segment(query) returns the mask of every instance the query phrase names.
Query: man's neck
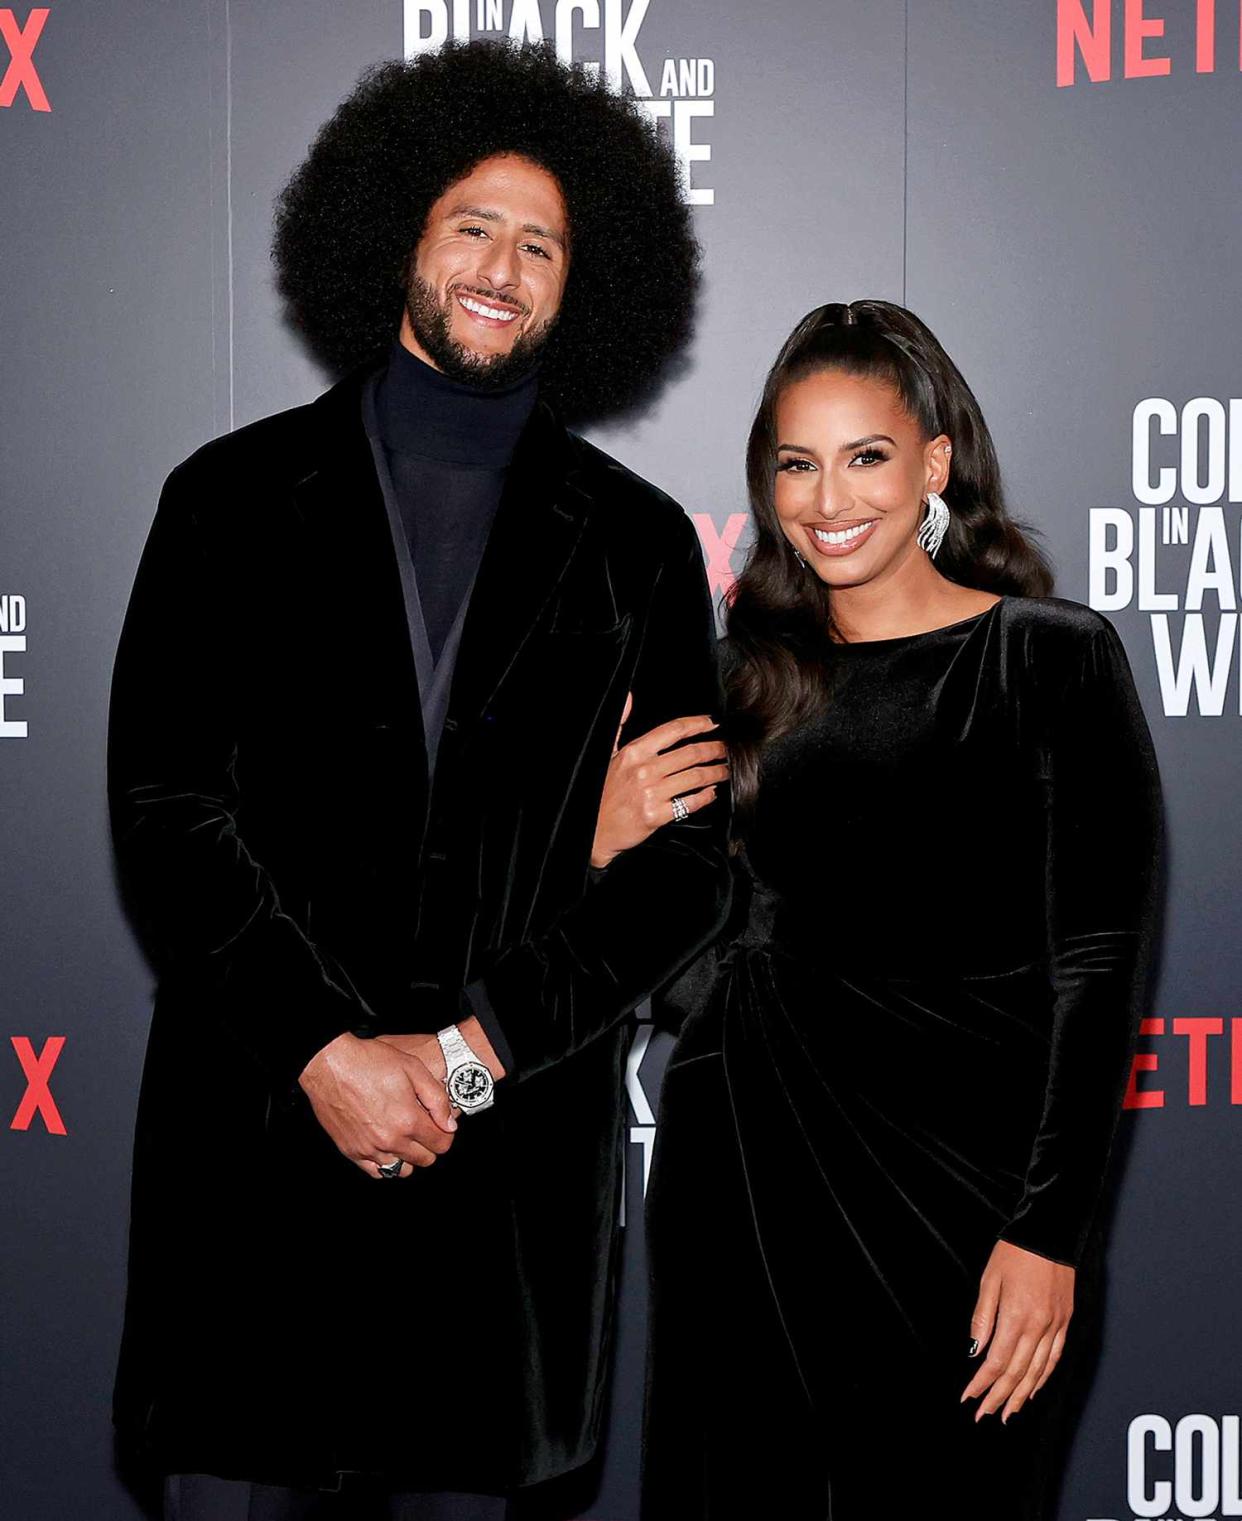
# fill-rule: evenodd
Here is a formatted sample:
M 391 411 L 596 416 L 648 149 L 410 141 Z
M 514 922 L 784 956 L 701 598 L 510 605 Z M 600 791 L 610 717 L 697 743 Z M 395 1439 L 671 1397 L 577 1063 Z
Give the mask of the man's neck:
M 445 375 L 399 342 L 394 342 L 376 399 L 381 436 L 387 449 L 466 466 L 501 468 L 507 465 L 536 401 L 538 381 L 534 372 L 501 389 L 479 389 Z

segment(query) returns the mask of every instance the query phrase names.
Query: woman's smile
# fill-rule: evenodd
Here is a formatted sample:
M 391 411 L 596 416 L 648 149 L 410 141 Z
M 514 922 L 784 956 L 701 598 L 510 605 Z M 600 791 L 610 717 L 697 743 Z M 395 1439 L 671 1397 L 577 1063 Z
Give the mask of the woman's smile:
M 867 519 L 856 519 L 830 526 L 825 524 L 806 524 L 808 538 L 817 553 L 828 556 L 837 557 L 850 554 L 869 539 L 879 521 L 878 516 Z

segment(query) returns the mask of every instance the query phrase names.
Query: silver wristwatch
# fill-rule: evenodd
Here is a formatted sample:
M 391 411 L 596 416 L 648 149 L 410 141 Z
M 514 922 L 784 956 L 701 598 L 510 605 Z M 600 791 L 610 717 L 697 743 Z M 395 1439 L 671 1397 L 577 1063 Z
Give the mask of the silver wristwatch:
M 460 1108 L 464 1114 L 474 1114 L 492 1106 L 494 1097 L 494 1081 L 489 1070 L 469 1046 L 457 1026 L 453 1024 L 439 1031 L 437 1036 L 446 1064 L 445 1085 L 452 1103 Z

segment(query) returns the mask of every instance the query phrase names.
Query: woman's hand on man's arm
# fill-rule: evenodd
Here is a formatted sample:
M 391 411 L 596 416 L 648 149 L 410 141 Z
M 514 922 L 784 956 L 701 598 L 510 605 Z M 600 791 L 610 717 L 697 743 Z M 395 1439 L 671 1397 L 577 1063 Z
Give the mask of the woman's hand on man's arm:
M 667 721 L 621 747 L 618 743 L 632 705 L 632 694 L 628 694 L 605 782 L 591 856 L 591 867 L 602 869 L 618 854 L 639 844 L 658 829 L 674 819 L 673 798 L 681 796 L 688 814 L 708 805 L 717 796 L 717 784 L 728 777 L 727 748 L 722 740 L 705 738 L 685 745 L 679 742 L 718 728 L 710 715 L 690 716 Z

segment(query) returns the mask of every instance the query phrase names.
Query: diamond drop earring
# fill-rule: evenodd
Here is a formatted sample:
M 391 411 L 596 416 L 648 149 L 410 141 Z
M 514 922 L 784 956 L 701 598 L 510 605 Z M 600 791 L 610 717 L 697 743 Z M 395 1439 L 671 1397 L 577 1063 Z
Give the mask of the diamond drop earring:
M 930 557 L 934 558 L 941 546 L 950 521 L 949 509 L 938 493 L 929 492 L 927 498 L 927 514 L 916 536 L 917 543 L 924 548 Z

